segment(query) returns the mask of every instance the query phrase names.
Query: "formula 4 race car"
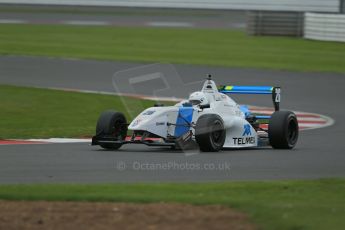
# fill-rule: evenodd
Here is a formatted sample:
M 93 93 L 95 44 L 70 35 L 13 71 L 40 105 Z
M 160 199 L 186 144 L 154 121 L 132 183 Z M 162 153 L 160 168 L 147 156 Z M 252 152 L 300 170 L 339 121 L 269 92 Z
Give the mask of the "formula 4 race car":
M 129 125 L 123 113 L 110 110 L 106 111 L 101 114 L 97 123 L 96 134 L 92 139 L 92 145 L 99 145 L 103 148 L 108 149 L 118 149 L 124 144 L 145 144 L 149 146 L 169 146 L 173 148 L 185 149 L 199 147 L 202 152 L 215 152 L 225 148 L 243 148 L 265 146 L 269 145 L 278 149 L 291 149 L 296 145 L 299 130 L 296 115 L 290 111 L 279 111 L 281 87 L 259 86 L 222 86 L 218 88 L 210 75 L 203 86 L 201 91 L 195 92 L 190 95 L 189 99 L 180 102 L 173 106 L 159 106 L 149 108 L 140 113 Z M 246 106 L 240 106 L 228 96 L 230 94 L 271 94 L 275 110 L 271 116 L 264 116 L 252 114 Z M 264 129 L 261 125 L 263 123 L 267 124 L 268 128 Z M 131 136 L 127 137 L 128 130 L 132 130 Z

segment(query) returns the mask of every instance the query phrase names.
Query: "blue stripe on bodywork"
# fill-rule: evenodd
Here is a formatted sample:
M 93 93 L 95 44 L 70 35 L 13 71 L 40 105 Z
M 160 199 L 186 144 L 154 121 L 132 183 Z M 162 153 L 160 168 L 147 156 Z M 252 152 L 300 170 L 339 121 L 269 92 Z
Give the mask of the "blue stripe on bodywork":
M 270 119 L 271 117 L 272 116 L 262 115 L 256 115 L 255 118 L 260 119 Z
M 190 130 L 190 125 L 192 121 L 193 114 L 193 110 L 194 111 L 192 107 L 180 107 L 178 113 L 177 119 L 176 122 L 176 126 L 174 135 L 175 137 L 179 137 L 181 136 Z
M 246 118 L 251 115 L 251 113 L 248 106 L 246 105 L 240 105 L 240 109 L 244 114 Z

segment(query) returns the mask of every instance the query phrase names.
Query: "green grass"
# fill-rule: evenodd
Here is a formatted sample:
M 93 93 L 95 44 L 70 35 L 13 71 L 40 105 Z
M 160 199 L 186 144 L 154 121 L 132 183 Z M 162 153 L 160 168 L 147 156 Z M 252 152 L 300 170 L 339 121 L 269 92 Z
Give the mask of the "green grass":
M 102 27 L 68 26 L 60 25 L 0 25 L 0 55 L 31 55 L 96 59 L 147 62 L 161 62 L 240 67 L 247 67 L 302 71 L 312 71 L 345 72 L 345 43 L 313 41 L 295 38 L 277 37 L 257 37 L 247 36 L 244 32 L 227 30 L 146 28 Z
M 72 137 L 89 136 L 94 135 L 96 123 L 99 115 L 102 111 L 109 109 L 115 109 L 119 111 L 124 112 L 129 120 L 140 112 L 145 108 L 153 106 L 154 102 L 141 100 L 130 98 L 124 98 L 126 107 L 120 97 L 108 95 L 91 94 L 59 91 L 55 90 L 40 89 L 0 85 L 0 139 L 15 138 L 34 138 L 57 137 Z
M 210 204 L 219 204 L 228 206 L 248 213 L 254 222 L 265 229 L 309 229 L 316 230 L 333 229 L 331 230 L 342 229 L 345 225 L 345 179 L 324 179 L 323 180 L 301 181 L 261 182 L 251 182 L 176 184 L 133 184 L 127 185 L 123 184 L 111 185 L 68 185 L 64 184 L 56 185 L 0 185 L 0 199 L 11 200 L 42 200 L 75 201 L 102 201 L 125 202 L 173 202 L 190 203 L 199 205 Z

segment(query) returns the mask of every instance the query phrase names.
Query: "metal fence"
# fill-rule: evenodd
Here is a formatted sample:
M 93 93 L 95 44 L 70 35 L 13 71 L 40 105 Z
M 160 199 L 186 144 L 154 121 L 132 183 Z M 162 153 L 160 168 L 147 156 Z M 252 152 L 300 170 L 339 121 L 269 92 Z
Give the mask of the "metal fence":
M 345 0 L 340 0 L 340 8 L 339 6 L 340 10 L 340 14 L 341 13 L 345 14 Z
M 303 27 L 304 13 L 300 12 L 285 12 L 263 11 L 250 11 L 247 15 L 247 33 L 250 35 L 271 35 L 278 36 L 295 36 L 299 37 L 303 36 Z
M 0 0 L 0 3 L 36 4 L 51 5 L 71 5 L 94 6 L 112 6 L 135 7 L 151 7 L 174 8 L 184 8 L 207 9 L 221 9 L 244 10 L 257 10 L 280 11 L 292 11 L 305 12 L 309 11 L 314 12 L 339 12 L 341 0 L 210 0 L 137 0 Z
M 345 14 L 331 14 L 309 13 L 305 13 L 304 34 L 304 38 L 316 40 L 331 41 L 338 41 L 345 42 Z

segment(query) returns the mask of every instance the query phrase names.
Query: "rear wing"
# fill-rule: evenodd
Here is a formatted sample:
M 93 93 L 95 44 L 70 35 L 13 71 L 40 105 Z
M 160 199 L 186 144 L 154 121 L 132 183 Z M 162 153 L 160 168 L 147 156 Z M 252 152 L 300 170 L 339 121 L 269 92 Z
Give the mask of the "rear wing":
M 270 94 L 272 95 L 272 99 L 275 111 L 279 111 L 280 99 L 281 88 L 279 87 L 265 86 L 220 86 L 219 89 L 218 89 L 220 93 L 229 94 Z

